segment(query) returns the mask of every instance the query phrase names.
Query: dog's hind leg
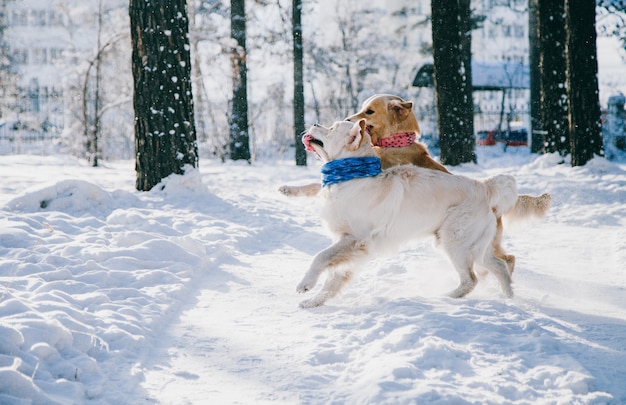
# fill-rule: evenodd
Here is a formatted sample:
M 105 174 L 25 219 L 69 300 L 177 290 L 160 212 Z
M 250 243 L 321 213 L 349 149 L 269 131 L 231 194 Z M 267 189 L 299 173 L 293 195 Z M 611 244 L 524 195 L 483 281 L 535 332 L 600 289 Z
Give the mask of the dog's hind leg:
M 466 295 L 472 291 L 477 283 L 477 278 L 473 269 L 473 264 L 468 251 L 457 246 L 451 248 L 447 245 L 443 245 L 444 249 L 447 254 L 449 259 L 453 265 L 459 276 L 459 286 L 447 295 L 452 298 L 460 298 Z
M 347 283 L 349 282 L 353 275 L 352 271 L 329 270 L 329 274 L 321 291 L 316 296 L 311 299 L 305 300 L 300 303 L 300 308 L 308 308 L 321 306 L 328 300 L 336 296 Z
M 477 264 L 488 269 L 490 273 L 494 275 L 499 282 L 502 290 L 505 295 L 509 298 L 513 298 L 513 293 L 511 285 L 511 275 L 509 271 L 509 268 L 506 262 L 498 257 L 496 257 L 492 254 L 487 253 L 484 258 L 480 260 Z
M 471 265 L 467 267 L 457 267 L 455 264 L 455 268 L 459 275 L 460 282 L 456 289 L 447 294 L 452 298 L 459 298 L 463 297 L 471 292 L 474 288 L 477 283 L 477 279 L 475 274 Z
M 437 233 L 439 244 L 448 257 L 451 263 L 459 275 L 459 286 L 447 295 L 452 298 L 460 298 L 466 295 L 472 291 L 477 283 L 477 279 L 473 267 L 472 244 L 468 243 L 468 239 L 476 239 L 467 232 L 473 228 L 464 218 L 467 216 L 465 210 L 458 208 L 451 208 L 449 216 Z
M 493 239 L 492 244 L 493 250 L 496 257 L 501 259 L 505 261 L 507 265 L 509 273 L 512 275 L 515 265 L 515 256 L 507 254 L 504 250 L 502 246 L 503 226 L 501 217 L 497 217 L 496 228 L 496 233 Z

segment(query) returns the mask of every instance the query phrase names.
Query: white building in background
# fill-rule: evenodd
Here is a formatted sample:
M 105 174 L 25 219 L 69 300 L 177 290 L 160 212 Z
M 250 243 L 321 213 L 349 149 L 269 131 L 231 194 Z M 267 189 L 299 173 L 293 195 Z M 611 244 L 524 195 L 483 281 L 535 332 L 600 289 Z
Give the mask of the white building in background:
M 510 126 L 530 128 L 530 90 L 525 87 L 529 85 L 527 78 L 529 67 L 529 33 L 528 0 L 479 0 L 472 3 L 474 14 L 484 19 L 479 28 L 472 32 L 472 52 L 473 66 L 502 66 L 503 77 L 510 77 L 510 88 L 504 88 L 497 90 L 489 90 L 479 89 L 474 92 L 474 100 L 477 111 L 474 124 L 475 132 L 493 130 L 500 126 L 502 130 L 507 130 Z M 472 73 L 475 80 L 484 80 L 485 72 L 477 71 Z M 515 83 L 514 77 L 524 71 L 525 80 L 521 83 Z
M 528 56 L 529 52 L 527 0 L 474 0 L 471 5 L 474 16 L 479 22 L 478 27 L 472 31 L 472 73 L 475 89 L 473 93 L 476 112 L 474 122 L 475 132 L 495 129 L 500 125 L 503 130 L 507 129 L 511 120 L 516 127 L 530 127 L 529 108 L 528 69 Z M 423 113 L 418 117 L 426 134 L 433 134 L 437 131 L 434 102 L 430 108 L 425 104 L 421 106 Z M 426 77 L 432 74 L 432 57 L 425 64 L 416 66 L 416 75 L 414 79 L 414 86 L 432 86 L 432 78 Z M 428 40 L 432 43 L 430 24 L 427 28 Z M 422 88 L 418 96 L 428 95 L 429 91 Z M 510 88 L 502 89 L 510 82 Z M 430 8 L 426 9 L 430 15 Z
M 98 31 L 101 36 L 100 47 L 109 41 L 106 49 L 108 53 L 102 64 L 102 82 L 110 88 L 116 86 L 115 94 L 120 97 L 124 90 L 115 78 L 120 77 L 124 63 L 129 64 L 130 57 L 116 48 L 130 49 L 128 22 L 128 0 L 7 0 L 2 11 L 4 18 L 4 41 L 9 57 L 13 83 L 0 101 L 0 138 L 26 140 L 33 138 L 41 140 L 63 136 L 65 145 L 74 151 L 83 148 L 83 106 L 87 105 L 87 111 L 93 116 L 93 85 L 94 63 L 98 48 Z M 87 103 L 83 105 L 83 88 L 86 88 Z M 121 64 L 117 57 L 125 59 Z M 115 43 L 111 38 L 119 38 Z
M 528 64 L 528 53 L 529 48 L 528 37 L 529 30 L 528 5 L 528 0 L 473 0 L 472 6 L 475 16 L 484 18 L 479 28 L 473 31 L 472 41 L 472 53 L 474 59 L 483 62 L 493 62 L 497 61 L 516 62 Z
M 20 119 L 42 122 L 47 120 L 58 126 L 63 126 L 64 107 L 63 96 L 69 85 L 77 86 L 75 74 L 80 71 L 97 52 L 98 14 L 101 2 L 111 8 L 115 4 L 122 4 L 124 0 L 9 0 L 3 13 L 5 17 L 5 42 L 8 46 L 18 94 L 14 94 L 19 104 L 15 112 L 5 106 L 13 104 L 10 100 L 2 100 L 2 119 L 7 119 L 10 114 L 20 114 Z M 75 83 L 68 83 L 73 79 Z M 107 26 L 102 30 L 106 32 Z
M 5 14 L 6 20 L 5 40 L 8 45 L 12 69 L 15 73 L 15 88 L 2 103 L 2 120 L 20 121 L 23 126 L 38 130 L 44 122 L 62 128 L 64 112 L 63 103 L 64 81 L 64 68 L 67 64 L 64 58 L 67 52 L 76 48 L 71 38 L 70 23 L 62 8 L 57 8 L 57 3 L 52 1 L 18 0 L 7 2 Z

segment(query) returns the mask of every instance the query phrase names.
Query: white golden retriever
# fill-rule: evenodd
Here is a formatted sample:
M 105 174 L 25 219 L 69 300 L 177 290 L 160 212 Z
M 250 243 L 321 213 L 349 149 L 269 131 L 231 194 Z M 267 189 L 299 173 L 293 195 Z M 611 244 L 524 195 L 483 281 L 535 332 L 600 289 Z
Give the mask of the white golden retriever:
M 432 236 L 447 255 L 459 275 L 460 283 L 449 295 L 455 298 L 462 297 L 471 292 L 477 282 L 474 265 L 485 269 L 496 277 L 505 295 L 512 298 L 511 275 L 505 262 L 494 255 L 491 243 L 496 232 L 496 216 L 512 212 L 518 196 L 516 181 L 511 175 L 500 175 L 481 181 L 410 165 L 397 166 L 381 171 L 378 158 L 372 147 L 370 138 L 365 129 L 365 120 L 356 122 L 337 122 L 331 128 L 315 125 L 301 138 L 307 150 L 314 152 L 325 164 L 322 169 L 324 185 L 320 193 L 322 218 L 336 239 L 332 245 L 317 254 L 297 288 L 297 292 L 304 293 L 314 288 L 323 271 L 329 272 L 324 286 L 314 298 L 300 302 L 303 308 L 320 306 L 336 295 L 353 276 L 358 265 L 370 257 L 395 250 L 408 241 Z

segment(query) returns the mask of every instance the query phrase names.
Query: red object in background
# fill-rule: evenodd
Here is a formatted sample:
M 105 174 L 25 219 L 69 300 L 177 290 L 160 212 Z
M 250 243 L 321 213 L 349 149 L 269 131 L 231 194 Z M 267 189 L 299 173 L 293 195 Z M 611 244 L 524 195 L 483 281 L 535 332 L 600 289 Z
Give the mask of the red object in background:
M 528 146 L 528 132 L 525 128 L 515 129 L 503 132 L 498 136 L 498 130 L 484 131 L 479 131 L 476 135 L 476 144 L 480 146 L 494 146 L 497 142 L 501 142 L 507 146 Z
M 492 146 L 496 145 L 495 132 L 497 131 L 494 130 L 490 131 L 480 131 L 477 133 L 476 140 L 476 144 L 482 146 Z

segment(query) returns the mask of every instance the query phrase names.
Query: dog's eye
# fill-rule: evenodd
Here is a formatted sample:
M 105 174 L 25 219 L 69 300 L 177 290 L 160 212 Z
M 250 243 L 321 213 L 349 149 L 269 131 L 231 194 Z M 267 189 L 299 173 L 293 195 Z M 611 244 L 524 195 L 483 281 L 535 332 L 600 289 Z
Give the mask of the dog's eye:
M 365 113 L 366 115 L 370 115 L 374 114 L 374 111 L 370 109 L 368 109 Z

